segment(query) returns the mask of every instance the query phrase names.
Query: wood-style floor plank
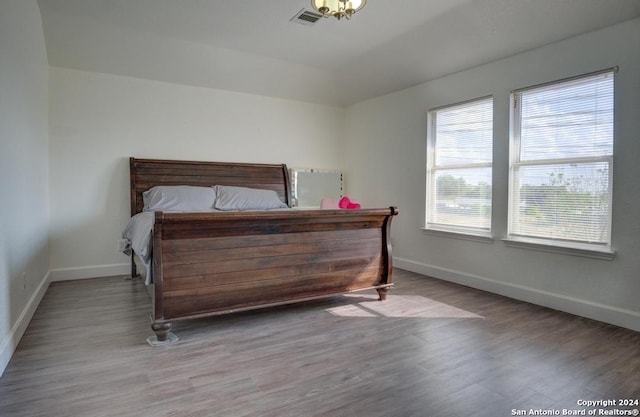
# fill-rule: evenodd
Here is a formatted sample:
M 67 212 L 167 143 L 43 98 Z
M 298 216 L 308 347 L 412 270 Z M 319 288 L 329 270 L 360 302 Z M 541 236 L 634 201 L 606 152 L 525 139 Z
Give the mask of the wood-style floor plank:
M 582 409 L 577 400 L 640 398 L 640 333 L 395 269 L 396 287 L 392 290 L 385 310 L 370 302 L 378 294 L 366 292 L 293 305 L 177 323 L 174 328 L 181 341 L 173 346 L 150 347 L 144 339 L 152 334 L 149 327 L 150 300 L 142 282 L 117 277 L 52 283 L 0 381 L 0 416 L 14 417 L 55 416 L 267 416 L 360 416 L 497 417 L 514 415 L 513 410 L 543 410 Z

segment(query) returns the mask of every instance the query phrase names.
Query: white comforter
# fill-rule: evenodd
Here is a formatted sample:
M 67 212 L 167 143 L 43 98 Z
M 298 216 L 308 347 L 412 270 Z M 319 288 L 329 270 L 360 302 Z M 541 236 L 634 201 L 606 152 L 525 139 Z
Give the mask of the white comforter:
M 152 283 L 151 252 L 152 235 L 155 213 L 152 211 L 137 213 L 128 222 L 122 233 L 122 238 L 127 240 L 127 244 L 123 252 L 128 255 L 135 253 L 143 263 L 146 271 L 145 283 L 148 285 Z

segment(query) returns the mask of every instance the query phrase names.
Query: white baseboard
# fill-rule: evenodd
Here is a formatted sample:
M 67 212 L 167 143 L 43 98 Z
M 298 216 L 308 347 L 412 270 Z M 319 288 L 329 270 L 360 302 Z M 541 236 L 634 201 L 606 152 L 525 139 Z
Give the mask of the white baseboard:
M 101 265 L 85 267 L 78 267 L 54 269 L 50 271 L 52 282 L 61 281 L 84 279 L 130 274 L 131 270 L 131 263 L 126 263 L 124 264 L 119 264 Z
M 5 340 L 0 343 L 0 377 L 3 374 L 12 356 L 27 328 L 45 293 L 48 288 L 51 281 L 51 275 L 49 271 L 43 278 L 38 286 L 26 304 L 23 310 Z
M 51 282 L 92 278 L 130 274 L 130 263 L 122 264 L 103 265 L 87 267 L 65 268 L 50 270 L 41 281 L 19 316 L 6 339 L 0 342 L 0 375 L 1 377 L 8 364 L 17 346 L 28 326 L 34 314 Z
M 395 267 L 451 282 L 486 291 L 523 301 L 603 322 L 630 329 L 636 331 L 640 331 L 640 312 L 633 311 L 549 292 L 528 287 L 494 280 L 484 277 L 430 265 L 406 259 L 394 257 L 393 261 Z

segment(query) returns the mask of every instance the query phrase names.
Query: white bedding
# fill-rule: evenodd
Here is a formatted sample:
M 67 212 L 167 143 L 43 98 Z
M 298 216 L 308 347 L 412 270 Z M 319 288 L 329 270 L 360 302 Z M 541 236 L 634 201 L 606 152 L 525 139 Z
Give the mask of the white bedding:
M 152 282 L 151 256 L 152 250 L 151 246 L 155 212 L 151 211 L 137 213 L 129 220 L 122 233 L 122 238 L 128 241 L 123 253 L 130 255 L 134 252 L 143 265 L 146 271 L 145 280 L 145 284 L 150 285 Z

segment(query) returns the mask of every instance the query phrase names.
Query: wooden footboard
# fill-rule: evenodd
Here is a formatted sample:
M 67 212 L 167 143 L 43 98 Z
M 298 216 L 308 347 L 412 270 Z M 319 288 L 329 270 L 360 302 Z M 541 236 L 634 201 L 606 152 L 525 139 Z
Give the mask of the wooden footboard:
M 203 213 L 156 212 L 153 240 L 153 275 L 155 284 L 153 302 L 153 329 L 159 341 L 166 340 L 172 321 L 227 313 L 329 296 L 352 291 L 375 288 L 383 300 L 392 282 L 392 264 L 390 234 L 391 219 L 399 212 L 395 207 L 384 209 L 334 210 L 299 210 Z

